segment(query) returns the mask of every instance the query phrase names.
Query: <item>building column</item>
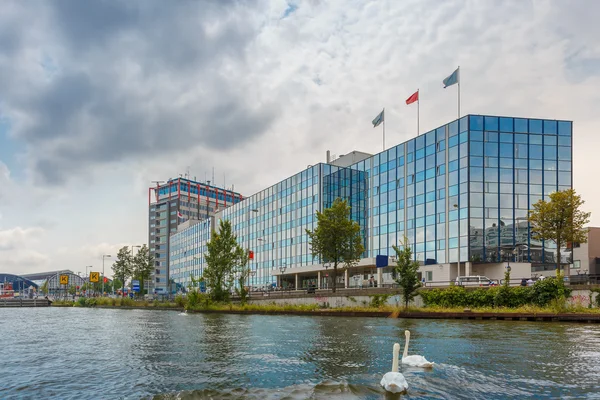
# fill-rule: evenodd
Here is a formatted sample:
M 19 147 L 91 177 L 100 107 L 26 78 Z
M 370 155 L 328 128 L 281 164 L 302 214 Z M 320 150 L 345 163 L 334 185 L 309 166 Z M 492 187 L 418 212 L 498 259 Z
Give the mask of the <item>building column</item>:
M 472 270 L 472 262 L 465 262 L 465 276 L 471 276 Z
M 344 288 L 348 288 L 349 286 L 349 277 L 348 270 L 346 267 L 344 274 Z
M 297 272 L 295 275 L 295 290 L 298 290 L 299 288 L 299 281 L 298 277 L 299 279 Z
M 378 268 L 377 271 L 377 279 L 378 285 L 380 288 L 383 282 L 383 273 L 382 268 Z
M 317 285 L 317 289 L 320 289 L 321 287 L 321 273 L 319 270 L 318 272 Z

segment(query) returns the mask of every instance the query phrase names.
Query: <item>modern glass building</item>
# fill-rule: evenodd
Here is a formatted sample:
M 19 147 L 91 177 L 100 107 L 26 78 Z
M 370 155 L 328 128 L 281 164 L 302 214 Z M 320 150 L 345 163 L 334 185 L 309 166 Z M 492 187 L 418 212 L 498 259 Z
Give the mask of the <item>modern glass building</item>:
M 230 219 L 240 244 L 254 252 L 252 285 L 278 284 L 301 287 L 311 282 L 323 287 L 327 281 L 327 266 L 312 258 L 305 229 L 315 229 L 315 212 L 330 206 L 336 197 L 347 199 L 352 207 L 352 218 L 360 224 L 366 250 L 360 264 L 340 278 L 340 283 L 349 286 L 361 284 L 368 275 L 375 275 L 379 283 L 392 283 L 391 267 L 375 268 L 376 255 L 394 256 L 392 247 L 406 237 L 422 267 L 423 278 L 429 281 L 450 281 L 461 275 L 479 274 L 501 279 L 506 261 L 512 261 L 514 270 L 524 276 L 554 268 L 556 250 L 554 244 L 531 241 L 526 216 L 532 204 L 554 192 L 572 187 L 572 122 L 565 121 L 474 115 L 468 115 L 375 155 L 341 158 L 332 162 L 313 166 L 217 213 L 215 219 Z M 184 286 L 188 272 L 201 270 L 193 265 L 203 259 L 197 256 L 210 236 L 210 231 L 194 233 L 194 226 L 172 235 L 172 272 Z

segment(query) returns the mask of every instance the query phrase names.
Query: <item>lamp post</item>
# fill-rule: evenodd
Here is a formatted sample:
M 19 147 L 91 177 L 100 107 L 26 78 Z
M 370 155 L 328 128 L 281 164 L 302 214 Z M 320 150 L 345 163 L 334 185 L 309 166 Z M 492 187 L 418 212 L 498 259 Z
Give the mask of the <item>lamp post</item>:
M 90 288 L 91 284 L 89 280 L 88 267 L 91 270 L 93 268 L 90 264 L 90 266 L 85 266 L 86 272 L 87 282 L 87 286 L 86 293 L 88 296 L 86 297 L 91 297 L 89 296 L 90 292 Z
M 329 270 L 327 269 L 332 265 L 328 262 L 324 262 L 323 265 L 323 266 L 325 269 L 325 271 Z M 325 275 L 326 281 L 326 289 L 329 289 L 328 284 L 328 280 L 329 276 L 327 271 Z
M 283 275 L 287 268 L 285 264 L 284 264 L 280 266 L 279 269 L 281 273 L 280 280 L 280 286 L 283 287 Z
M 105 258 L 109 258 L 113 256 L 109 255 L 102 255 L 102 266 L 103 264 L 102 271 L 102 294 L 100 295 L 104 296 L 104 262 Z

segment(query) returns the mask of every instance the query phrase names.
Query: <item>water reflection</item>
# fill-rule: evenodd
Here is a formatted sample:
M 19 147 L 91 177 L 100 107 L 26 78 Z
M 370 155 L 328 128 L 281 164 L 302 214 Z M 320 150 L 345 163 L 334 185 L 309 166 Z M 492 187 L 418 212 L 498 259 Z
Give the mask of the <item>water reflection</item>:
M 390 398 L 379 385 L 380 378 L 391 369 L 391 350 L 394 342 L 404 343 L 404 330 L 411 330 L 410 354 L 420 354 L 437 363 L 431 371 L 403 366 L 402 371 L 409 381 L 409 398 L 438 398 L 493 399 L 534 397 L 539 398 L 589 398 L 597 395 L 600 378 L 600 326 L 567 324 L 494 321 L 420 320 L 283 316 L 209 315 L 181 315 L 176 312 L 75 309 L 0 309 L 0 318 L 12 324 L 0 324 L 0 337 L 9 357 L 0 366 L 0 398 L 47 398 L 70 399 L 123 398 L 189 399 L 212 398 L 282 399 L 379 399 Z

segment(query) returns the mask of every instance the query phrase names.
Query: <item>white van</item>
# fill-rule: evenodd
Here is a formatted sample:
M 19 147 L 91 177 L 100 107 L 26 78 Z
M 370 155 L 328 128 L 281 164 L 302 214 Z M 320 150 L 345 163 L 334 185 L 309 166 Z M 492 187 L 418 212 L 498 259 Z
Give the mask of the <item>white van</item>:
M 458 276 L 455 281 L 455 285 L 460 286 L 489 286 L 491 281 L 488 277 L 484 276 Z

